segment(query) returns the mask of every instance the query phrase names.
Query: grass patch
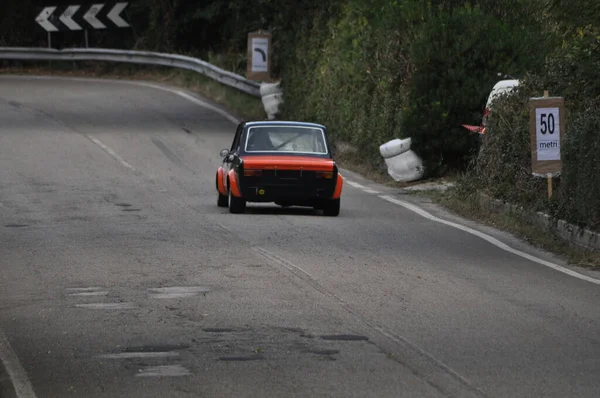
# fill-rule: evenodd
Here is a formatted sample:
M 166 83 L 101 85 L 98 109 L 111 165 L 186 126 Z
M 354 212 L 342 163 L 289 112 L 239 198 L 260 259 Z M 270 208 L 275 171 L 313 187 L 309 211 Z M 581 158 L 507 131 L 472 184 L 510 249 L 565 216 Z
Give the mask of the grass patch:
M 8 66 L 0 67 L 0 74 L 11 75 L 44 75 L 49 76 L 103 78 L 120 80 L 149 81 L 166 84 L 187 90 L 209 99 L 222 106 L 239 119 L 246 120 L 261 120 L 267 118 L 260 98 L 239 91 L 234 88 L 219 83 L 205 76 L 195 72 L 171 68 L 103 62 L 85 62 L 53 61 L 49 62 L 23 65 L 15 62 L 7 63 Z
M 457 194 L 453 189 L 444 192 L 436 191 L 419 192 L 420 195 L 426 196 L 438 204 L 443 206 L 461 216 L 514 234 L 530 244 L 534 246 L 553 253 L 565 258 L 569 264 L 600 271 L 600 252 L 582 247 L 571 243 L 551 233 L 542 230 L 515 215 L 500 213 L 494 213 L 482 208 L 473 197 L 464 197 Z

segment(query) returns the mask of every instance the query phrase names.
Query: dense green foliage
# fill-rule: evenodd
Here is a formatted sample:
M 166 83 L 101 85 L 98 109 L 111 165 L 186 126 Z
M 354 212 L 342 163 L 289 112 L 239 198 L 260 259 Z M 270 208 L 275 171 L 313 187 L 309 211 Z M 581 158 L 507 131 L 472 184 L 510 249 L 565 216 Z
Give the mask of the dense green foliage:
M 377 148 L 388 139 L 412 137 L 415 151 L 424 159 L 429 176 L 463 168 L 471 160 L 472 166 L 463 181 L 464 191 L 485 190 L 499 197 L 547 210 L 585 225 L 600 226 L 600 184 L 598 160 L 600 118 L 597 114 L 600 89 L 600 3 L 596 0 L 257 0 L 132 0 L 128 13 L 135 29 L 90 33 L 91 46 L 169 51 L 196 55 L 234 71 L 244 74 L 247 33 L 261 28 L 273 33 L 275 77 L 283 81 L 286 101 L 282 118 L 318 121 L 330 126 L 335 141 L 353 144 L 362 162 L 379 169 L 383 164 Z M 564 148 L 564 169 L 553 201 L 544 200 L 545 182 L 531 177 L 530 170 L 527 99 L 541 94 L 544 89 L 566 98 L 568 111 L 567 142 Z M 0 2 L 0 45 L 45 46 L 46 34 L 32 22 L 40 6 L 70 3 L 65 0 L 25 0 Z M 524 79 L 519 94 L 496 107 L 481 151 L 479 137 L 461 127 L 461 123 L 478 125 L 489 92 L 500 72 Z M 54 35 L 53 43 L 58 47 L 82 45 L 82 33 L 62 33 Z
M 433 172 L 444 166 L 455 168 L 460 166 L 470 150 L 476 148 L 477 137 L 466 133 L 461 123 L 471 124 L 480 120 L 482 112 L 482 105 L 486 100 L 490 89 L 498 79 L 496 73 L 500 71 L 518 76 L 526 71 L 538 70 L 542 64 L 545 46 L 538 24 L 532 19 L 525 24 L 517 20 L 511 21 L 506 17 L 500 18 L 485 6 L 457 6 L 454 2 L 454 8 L 434 13 L 421 28 L 421 33 L 411 45 L 411 59 L 415 66 L 415 71 L 409 84 L 410 94 L 403 127 L 406 134 L 411 136 L 418 152 L 427 160 Z M 519 1 L 511 1 L 511 10 L 520 12 L 523 8 Z

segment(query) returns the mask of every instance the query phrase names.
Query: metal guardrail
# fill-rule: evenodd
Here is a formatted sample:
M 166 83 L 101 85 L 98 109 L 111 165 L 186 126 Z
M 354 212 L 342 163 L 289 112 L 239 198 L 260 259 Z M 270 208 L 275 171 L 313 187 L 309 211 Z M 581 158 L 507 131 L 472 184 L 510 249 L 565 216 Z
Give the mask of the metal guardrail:
M 216 81 L 260 98 L 260 82 L 251 81 L 237 74 L 224 70 L 204 61 L 191 57 L 162 53 L 124 50 L 85 48 L 56 49 L 19 47 L 0 47 L 0 59 L 7 60 L 42 61 L 48 60 L 65 61 L 98 61 L 131 63 L 158 66 L 166 66 L 194 71 L 204 75 Z

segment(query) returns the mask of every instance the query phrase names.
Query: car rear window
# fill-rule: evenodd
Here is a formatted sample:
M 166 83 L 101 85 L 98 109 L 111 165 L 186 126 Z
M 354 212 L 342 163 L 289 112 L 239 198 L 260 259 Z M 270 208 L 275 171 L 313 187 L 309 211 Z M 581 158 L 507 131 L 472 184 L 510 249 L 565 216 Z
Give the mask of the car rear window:
M 324 132 L 321 128 L 297 126 L 254 126 L 249 128 L 246 140 L 245 147 L 245 152 L 264 152 L 287 153 L 327 154 L 327 149 Z

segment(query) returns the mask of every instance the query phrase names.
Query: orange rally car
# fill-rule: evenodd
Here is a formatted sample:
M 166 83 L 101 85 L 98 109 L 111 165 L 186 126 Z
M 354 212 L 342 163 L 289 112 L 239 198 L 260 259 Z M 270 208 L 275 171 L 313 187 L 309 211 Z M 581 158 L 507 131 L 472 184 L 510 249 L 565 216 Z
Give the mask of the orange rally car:
M 229 207 L 230 213 L 244 213 L 247 202 L 272 202 L 283 207 L 292 206 L 306 206 L 323 211 L 325 216 L 338 216 L 340 212 L 340 200 L 344 181 L 332 156 L 325 126 L 313 123 L 272 121 L 241 122 L 238 126 L 230 149 L 223 149 L 220 154 L 224 161 L 216 172 L 216 188 L 218 192 L 218 207 Z

